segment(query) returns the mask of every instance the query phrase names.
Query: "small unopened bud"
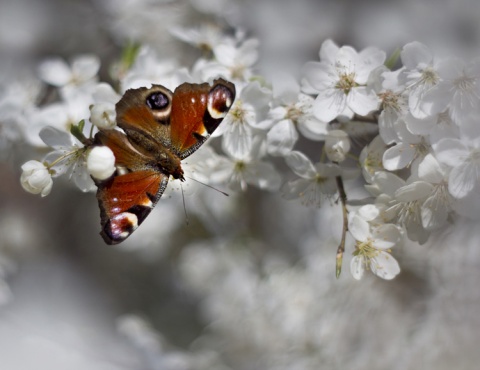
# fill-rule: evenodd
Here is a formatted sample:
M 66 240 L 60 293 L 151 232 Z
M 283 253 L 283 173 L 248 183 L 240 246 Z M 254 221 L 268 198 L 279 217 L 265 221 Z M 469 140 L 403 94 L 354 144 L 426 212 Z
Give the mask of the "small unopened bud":
M 113 129 L 116 125 L 116 116 L 115 105 L 111 103 L 100 103 L 92 106 L 90 112 L 90 121 L 96 126 L 100 129 Z
M 28 192 L 35 194 L 39 194 L 43 197 L 49 194 L 52 188 L 53 184 L 52 177 L 47 167 L 42 163 L 35 160 L 31 160 L 22 165 L 22 172 L 20 180 L 23 188 Z
M 327 134 L 325 142 L 325 151 L 328 158 L 333 162 L 339 163 L 344 161 L 350 149 L 350 141 L 347 133 L 341 130 L 332 130 Z
M 113 153 L 111 149 L 105 146 L 97 146 L 92 148 L 88 155 L 87 162 L 87 168 L 91 176 L 96 179 L 100 180 L 104 180 L 110 177 L 116 170 L 115 165 L 115 158 Z

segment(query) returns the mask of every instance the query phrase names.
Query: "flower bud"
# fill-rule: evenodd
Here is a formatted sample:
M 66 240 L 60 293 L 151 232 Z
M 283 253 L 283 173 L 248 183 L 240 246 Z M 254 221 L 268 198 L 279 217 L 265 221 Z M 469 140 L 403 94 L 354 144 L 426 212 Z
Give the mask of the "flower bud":
M 44 164 L 40 162 L 35 160 L 31 160 L 22 165 L 22 172 L 20 180 L 23 188 L 28 192 L 35 194 L 39 194 L 43 197 L 49 194 L 52 188 L 53 184 L 52 177 L 48 169 Z
M 100 129 L 113 129 L 116 125 L 116 116 L 115 105 L 111 103 L 99 103 L 92 106 L 90 110 L 90 121 L 96 126 Z
M 350 149 L 350 141 L 347 133 L 341 130 L 332 130 L 327 134 L 325 142 L 325 151 L 329 159 L 333 162 L 339 163 L 344 161 Z
M 97 146 L 92 148 L 88 155 L 87 162 L 87 168 L 91 176 L 96 179 L 100 180 L 104 180 L 110 177 L 116 170 L 115 165 L 115 158 L 113 153 L 111 149 L 105 146 Z

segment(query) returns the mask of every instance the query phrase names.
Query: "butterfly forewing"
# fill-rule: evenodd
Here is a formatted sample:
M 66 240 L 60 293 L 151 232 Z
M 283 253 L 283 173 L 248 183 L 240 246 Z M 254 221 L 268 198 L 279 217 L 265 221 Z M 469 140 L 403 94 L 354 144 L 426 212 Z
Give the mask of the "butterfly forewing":
M 216 129 L 228 112 L 235 98 L 235 85 L 222 79 L 216 79 L 211 87 L 208 83 L 200 84 L 193 84 L 185 83 L 179 86 L 173 94 L 171 112 L 171 134 L 170 132 L 172 150 L 182 159 L 187 157 L 202 145 L 212 132 Z

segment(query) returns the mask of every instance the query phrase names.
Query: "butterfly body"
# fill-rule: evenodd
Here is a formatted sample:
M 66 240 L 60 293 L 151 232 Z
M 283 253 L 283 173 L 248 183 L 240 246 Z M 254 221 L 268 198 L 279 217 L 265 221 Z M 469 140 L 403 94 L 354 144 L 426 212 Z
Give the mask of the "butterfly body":
M 184 173 L 180 162 L 198 149 L 218 126 L 228 112 L 235 98 L 235 85 L 222 79 L 216 79 L 212 85 L 183 83 L 173 92 L 160 85 L 154 85 L 150 88 L 128 89 L 116 106 L 117 124 L 124 131 L 114 130 L 101 130 L 95 136 L 94 144 L 108 146 L 114 154 L 116 171 L 109 179 L 101 181 L 95 180 L 98 188 L 97 196 L 101 212 L 102 236 L 107 244 L 117 244 L 126 239 L 143 222 L 160 198 L 166 187 L 170 177 L 184 181 Z

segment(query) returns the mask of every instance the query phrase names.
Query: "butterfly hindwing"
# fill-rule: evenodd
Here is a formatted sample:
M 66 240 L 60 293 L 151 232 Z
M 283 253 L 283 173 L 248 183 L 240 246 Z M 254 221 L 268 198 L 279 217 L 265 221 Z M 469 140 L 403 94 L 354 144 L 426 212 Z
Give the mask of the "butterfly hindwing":
M 98 183 L 97 197 L 101 211 L 101 222 L 102 228 L 101 235 L 107 244 L 116 244 L 125 240 L 146 218 L 163 193 L 167 185 L 168 177 L 160 172 L 152 170 L 141 170 L 113 177 L 107 181 Z

